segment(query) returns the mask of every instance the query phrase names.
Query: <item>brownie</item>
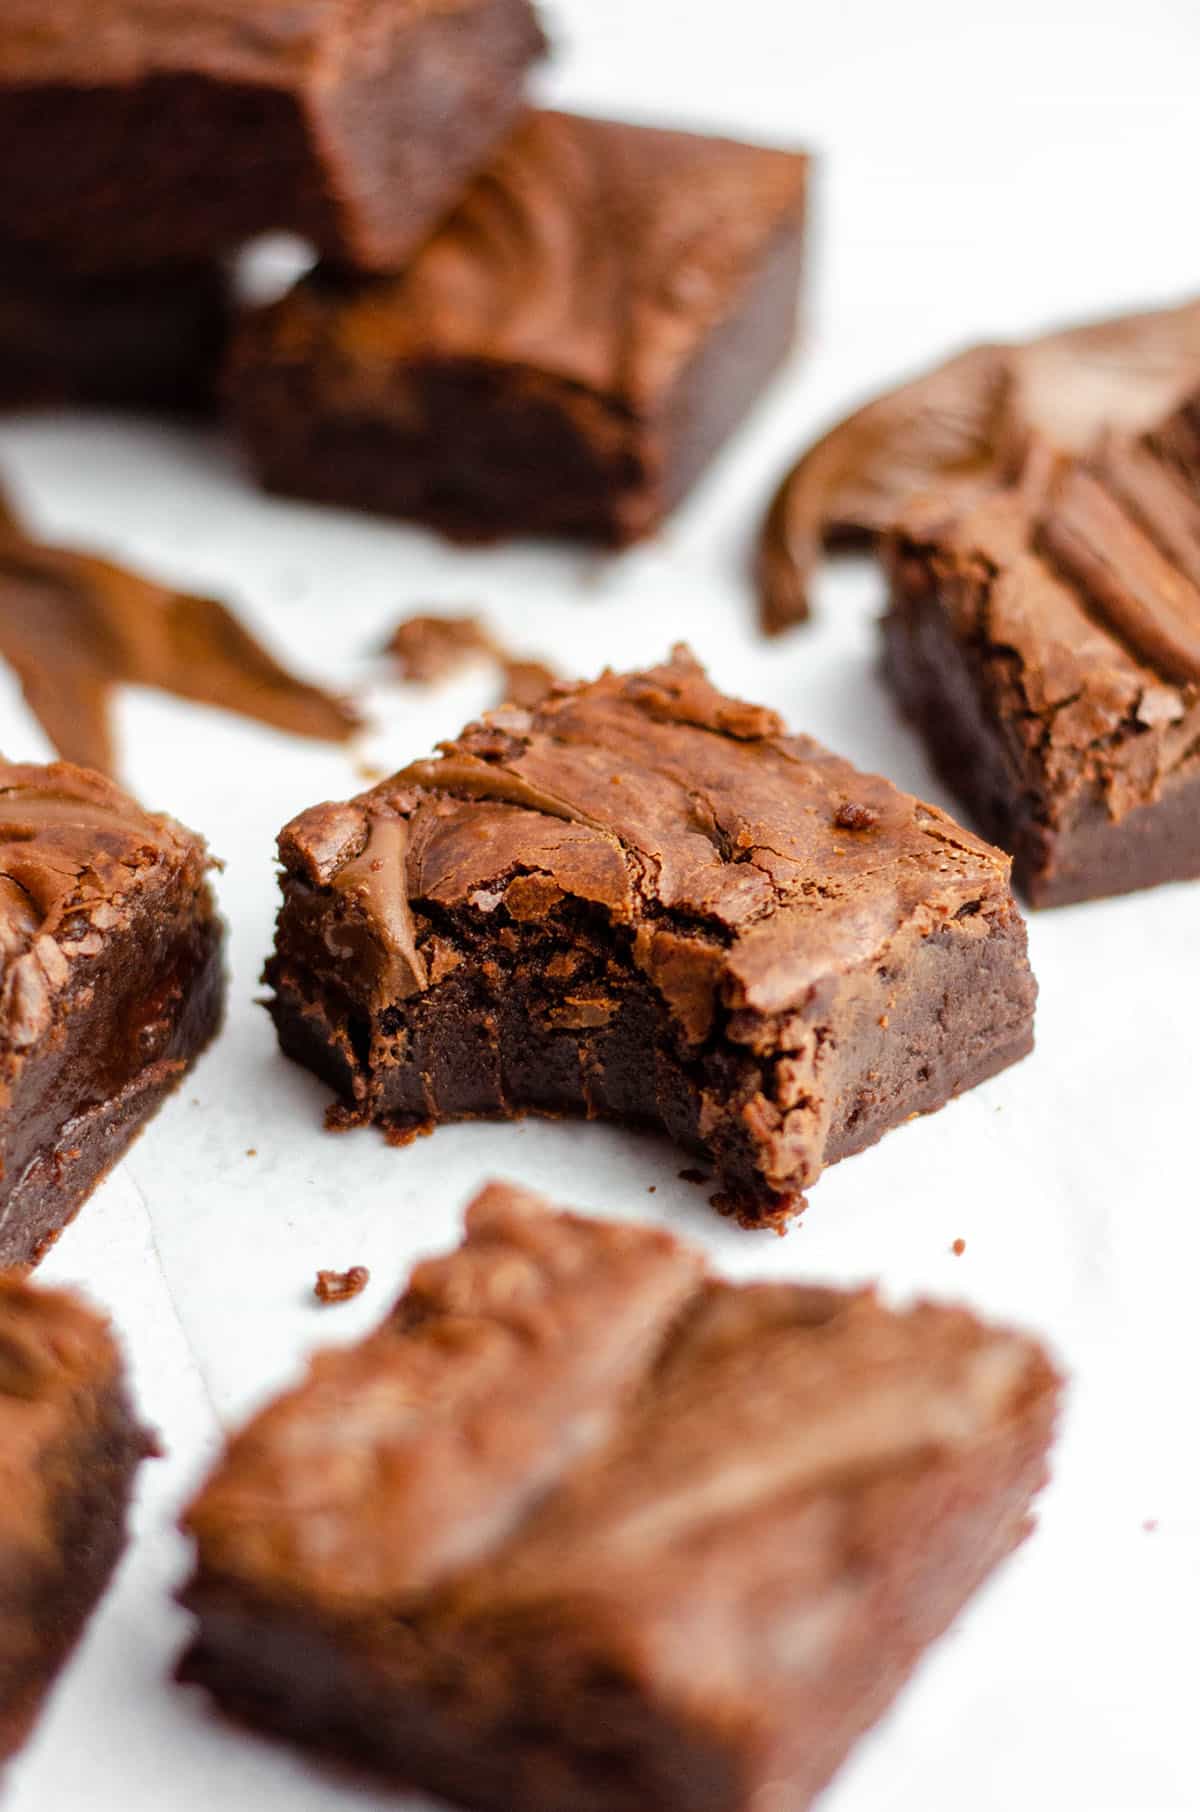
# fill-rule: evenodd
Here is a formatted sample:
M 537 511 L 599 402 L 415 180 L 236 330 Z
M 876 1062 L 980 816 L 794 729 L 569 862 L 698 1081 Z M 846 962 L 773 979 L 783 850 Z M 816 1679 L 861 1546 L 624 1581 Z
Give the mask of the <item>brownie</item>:
M 431 760 L 416 762 L 350 803 L 316 806 L 280 835 L 284 900 L 267 977 L 282 1048 L 339 1089 L 341 1125 L 381 1121 L 397 1139 L 436 1120 L 580 1112 L 659 1128 L 716 1167 L 723 1205 L 750 1225 L 784 1220 L 822 1169 L 1023 1056 L 1031 1047 L 1035 987 L 1027 964 L 1025 928 L 1009 889 L 1009 859 L 881 778 L 862 774 L 806 737 L 788 735 L 774 712 L 720 695 L 684 648 L 666 666 L 558 689 L 536 707 L 495 710 Z
M 0 251 L 0 407 L 67 405 L 129 407 L 191 412 L 213 408 L 232 310 L 229 280 L 223 264 L 214 261 L 165 270 L 85 277 L 65 273 L 25 254 Z
M 126 1390 L 120 1355 L 106 1321 L 70 1294 L 36 1289 L 11 1273 L 0 1277 L 0 1448 L 4 1456 L 0 1522 L 0 1761 L 9 1757 L 26 1741 L 43 1701 L 108 1582 L 125 1543 L 126 1514 L 136 1467 L 155 1447 L 138 1422 Z
M 206 877 L 211 864 L 203 841 L 165 817 L 150 815 L 98 774 L 63 763 L 46 766 L 0 763 L 0 1267 L 35 1264 L 216 1032 L 222 1001 L 221 929 Z
M 518 115 L 524 72 L 545 46 L 529 0 L 175 0 L 6 0 L 0 32 L 0 235 L 83 270 L 107 271 L 207 258 L 268 230 L 288 230 L 307 238 L 327 254 L 365 268 L 397 268 L 448 208 Z
M 419 519 L 468 543 L 527 533 L 625 543 L 651 532 L 690 486 L 789 350 L 795 333 L 808 161 L 804 156 L 714 138 L 549 112 L 532 112 L 447 221 L 399 276 L 367 281 L 320 268 L 280 301 L 248 319 L 235 342 L 228 387 L 232 418 L 263 482 L 272 490 Z
M 939 771 L 985 834 L 1013 852 L 1018 882 L 1035 905 L 1056 905 L 1200 876 L 1200 460 L 1187 475 L 1183 412 L 1164 431 L 1175 457 L 1159 456 L 1152 441 L 1110 439 L 1088 460 L 1058 459 L 1043 449 L 1026 484 L 960 508 L 935 495 L 910 506 L 887 546 L 892 599 L 885 623 L 888 674 L 905 709 L 923 735 Z
M 982 1581 L 1028 1532 L 1030 1500 L 1043 1481 L 1060 1380 L 1036 1343 L 931 1303 L 892 1313 L 872 1296 L 789 1284 L 736 1286 L 707 1275 L 699 1253 L 652 1229 L 561 1214 L 515 1188 L 492 1184 L 469 1209 L 466 1242 L 452 1255 L 420 1264 L 390 1318 L 360 1346 L 317 1356 L 305 1380 L 236 1435 L 185 1520 L 198 1556 L 185 1597 L 199 1628 L 181 1671 L 239 1718 L 468 1807 L 514 1812 L 802 1812 Z
M 823 547 L 863 546 L 895 527 L 908 504 L 929 489 L 963 507 L 1019 478 L 1030 442 L 1042 440 L 1063 455 L 1088 456 L 1106 434 L 1129 440 L 1156 430 L 1169 419 L 1183 457 L 1200 464 L 1195 440 L 1190 456 L 1185 398 L 1200 390 L 1200 302 L 1068 328 L 1016 344 L 978 345 L 876 399 L 839 423 L 806 451 L 780 484 L 763 524 L 756 561 L 762 626 L 771 633 L 809 616 L 808 586 Z

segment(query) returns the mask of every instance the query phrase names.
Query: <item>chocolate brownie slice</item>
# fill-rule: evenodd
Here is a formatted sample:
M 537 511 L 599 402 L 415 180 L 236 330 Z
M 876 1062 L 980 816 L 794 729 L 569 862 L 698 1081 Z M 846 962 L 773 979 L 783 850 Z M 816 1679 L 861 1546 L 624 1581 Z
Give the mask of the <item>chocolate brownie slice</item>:
M 1060 1380 L 1036 1343 L 940 1305 L 890 1312 L 873 1297 L 795 1285 L 733 1286 L 706 1275 L 700 1254 L 653 1230 L 555 1213 L 520 1190 L 493 1184 L 470 1208 L 463 1247 L 419 1267 L 389 1320 L 361 1346 L 318 1356 L 304 1381 L 239 1432 L 185 1519 L 198 1559 L 184 1598 L 199 1624 L 181 1672 L 241 1719 L 469 1807 L 502 1812 L 803 1812 L 980 1583 L 1028 1532 L 1030 1499 L 1043 1481 Z
M 0 236 L 82 270 L 105 272 L 203 259 L 272 229 L 299 233 L 328 254 L 364 268 L 397 269 L 453 201 L 518 115 L 524 72 L 545 46 L 528 0 L 160 0 L 6 0 L 0 25 Z
M 781 1221 L 824 1167 L 991 1075 L 1030 1050 L 1035 989 L 1005 857 L 929 807 L 786 730 L 774 712 L 720 695 L 685 649 L 666 666 L 557 689 L 530 711 L 507 706 L 470 727 L 435 760 L 417 762 L 348 804 L 318 806 L 293 821 L 280 836 L 284 900 L 267 977 L 282 1048 L 329 1080 L 343 1097 L 342 1123 L 382 1122 L 398 1136 L 435 1120 L 574 1112 L 657 1126 L 716 1166 L 726 1205 L 749 1225 Z
M 0 1447 L 3 1487 L 0 1497 L 0 1760 L 9 1757 L 26 1739 L 49 1688 L 78 1639 L 124 1547 L 127 1506 L 137 1465 L 154 1447 L 139 1424 L 126 1391 L 120 1355 L 106 1321 L 69 1294 L 35 1289 L 14 1275 L 0 1276 Z
M 369 280 L 320 269 L 277 303 L 246 320 L 235 343 L 227 391 L 234 421 L 265 484 L 277 491 L 424 520 L 456 539 L 476 541 L 520 534 L 568 535 L 621 544 L 651 532 L 686 492 L 788 351 L 795 333 L 808 163 L 804 156 L 721 139 L 549 112 L 533 112 L 400 276 Z
M 0 763 L 0 1267 L 35 1264 L 216 1032 L 223 996 L 222 933 L 207 878 L 212 863 L 202 840 L 164 816 L 150 815 L 98 774 L 63 763 L 46 766 Z

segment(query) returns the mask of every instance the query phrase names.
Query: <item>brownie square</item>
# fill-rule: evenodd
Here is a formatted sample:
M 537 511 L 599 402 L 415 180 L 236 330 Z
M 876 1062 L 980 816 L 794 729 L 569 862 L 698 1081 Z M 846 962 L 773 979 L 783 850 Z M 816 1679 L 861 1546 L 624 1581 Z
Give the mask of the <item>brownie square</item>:
M 1186 410 L 1156 440 L 1107 440 L 1088 461 L 1036 459 L 1026 484 L 961 510 L 936 496 L 911 506 L 886 550 L 892 597 L 885 623 L 888 674 L 944 778 L 983 832 L 1014 854 L 1017 881 L 1035 906 L 1052 906 L 1200 876 L 1200 488 L 1200 464 L 1186 461 Z
M 581 537 L 619 545 L 650 533 L 689 488 L 791 347 L 795 329 L 808 159 L 726 140 L 548 112 L 533 112 L 402 276 L 367 281 L 320 269 L 282 300 L 248 320 L 236 343 L 228 387 L 232 418 L 265 485 L 281 492 L 419 519 L 462 541 L 481 541 L 523 533 Z
M 232 314 L 230 279 L 218 260 L 164 270 L 82 277 L 55 268 L 22 252 L 0 252 L 0 407 L 75 405 L 198 411 L 213 408 Z
M 359 1347 L 318 1355 L 305 1380 L 237 1434 L 184 1521 L 196 1544 L 196 1568 L 184 1596 L 199 1625 L 181 1677 L 207 1686 L 227 1712 L 450 1801 L 495 1812 L 803 1812 L 985 1577 L 1023 1539 L 1051 1437 L 1060 1380 L 1034 1342 L 931 1303 L 896 1314 L 872 1296 L 793 1285 L 734 1286 L 707 1275 L 700 1254 L 651 1229 L 565 1215 L 514 1188 L 492 1184 L 472 1205 L 459 1251 L 420 1265 L 388 1321 Z
M 12 1755 L 27 1738 L 48 1690 L 76 1643 L 124 1548 L 127 1508 L 136 1467 L 154 1446 L 138 1423 L 125 1388 L 121 1358 L 106 1321 L 69 1294 L 38 1290 L 12 1275 L 0 1276 L 0 1447 L 5 1459 L 0 1507 L 0 1761 Z
M 63 763 L 43 767 L 0 762 L 0 1267 L 35 1264 L 104 1174 L 109 1170 L 216 1031 L 222 1002 L 221 929 L 207 879 L 211 862 L 203 841 L 168 818 L 149 814 L 100 775 Z
M 257 0 L 250 4 L 210 0 L 7 0 L 0 29 L 0 235 L 83 269 L 106 271 L 203 259 L 268 230 L 290 230 L 309 239 L 328 255 L 365 268 L 397 268 L 432 227 L 516 118 L 524 72 L 545 46 L 529 0 Z
M 352 802 L 310 809 L 281 833 L 283 903 L 267 977 L 282 1048 L 331 1082 L 342 1096 L 339 1124 L 382 1122 L 398 1140 L 433 1121 L 539 1113 L 596 1115 L 659 1128 L 717 1168 L 722 1204 L 749 1225 L 782 1221 L 824 1167 L 993 1074 L 1030 1050 L 1035 989 L 1005 856 L 881 778 L 862 774 L 806 737 L 788 735 L 775 713 L 722 696 L 683 648 L 663 667 L 557 689 L 532 710 L 507 706 Z

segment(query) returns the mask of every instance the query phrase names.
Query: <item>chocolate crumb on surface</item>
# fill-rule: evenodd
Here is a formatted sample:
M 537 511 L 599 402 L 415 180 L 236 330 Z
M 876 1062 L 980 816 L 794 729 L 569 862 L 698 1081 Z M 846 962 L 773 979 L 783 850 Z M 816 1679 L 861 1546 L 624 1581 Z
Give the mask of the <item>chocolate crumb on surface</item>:
M 952 1244 L 951 1251 L 956 1256 L 961 1256 L 965 1251 L 966 1247 L 966 1243 L 964 1239 L 960 1237 L 955 1239 Z
M 851 801 L 846 801 L 839 806 L 834 821 L 837 828 L 855 831 L 861 831 L 873 828 L 879 823 L 879 813 L 869 806 Z
M 496 643 L 481 618 L 472 614 L 433 614 L 417 613 L 397 623 L 387 638 L 383 651 L 394 660 L 404 681 L 423 686 L 436 686 L 473 662 L 496 657 Z
M 318 1270 L 314 1287 L 314 1295 L 322 1304 L 334 1304 L 350 1300 L 361 1294 L 368 1284 L 370 1275 L 368 1268 L 358 1264 L 343 1272 L 329 1269 Z
M 712 1180 L 711 1173 L 696 1167 L 688 1167 L 678 1171 L 679 1178 L 695 1185 L 705 1185 Z
M 508 703 L 525 708 L 532 708 L 543 702 L 560 677 L 551 666 L 539 660 L 505 656 L 501 661 L 503 684 L 501 703 Z

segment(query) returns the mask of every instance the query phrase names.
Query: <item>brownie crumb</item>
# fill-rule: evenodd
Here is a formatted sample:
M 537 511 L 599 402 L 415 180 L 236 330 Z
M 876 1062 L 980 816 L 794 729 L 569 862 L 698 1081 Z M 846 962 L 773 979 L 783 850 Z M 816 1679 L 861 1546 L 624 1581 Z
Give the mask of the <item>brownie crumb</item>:
M 952 1244 L 951 1251 L 956 1256 L 961 1256 L 965 1251 L 965 1240 L 961 1238 L 956 1238 Z
M 559 677 L 551 666 L 539 660 L 502 655 L 503 693 L 501 702 L 515 705 L 531 710 L 547 697 Z
M 480 618 L 469 614 L 434 615 L 416 614 L 397 623 L 384 645 L 384 651 L 398 663 L 401 678 L 411 683 L 426 686 L 437 685 L 474 661 L 491 657 L 496 653 L 493 638 Z
M 698 1185 L 704 1185 L 711 1181 L 711 1174 L 697 1167 L 690 1167 L 682 1169 L 678 1174 L 681 1180 Z
M 322 1304 L 333 1304 L 351 1300 L 363 1292 L 369 1282 L 370 1272 L 365 1266 L 357 1265 L 344 1272 L 324 1269 L 318 1271 L 314 1288 L 314 1295 Z
M 834 819 L 835 828 L 852 831 L 865 831 L 877 825 L 879 821 L 879 813 L 871 807 L 851 801 L 845 801 L 839 806 Z
M 250 1158 L 257 1156 L 257 1148 L 246 1148 L 245 1155 Z
M 656 1192 L 656 1186 L 651 1184 L 648 1188 L 648 1193 L 652 1194 Z

